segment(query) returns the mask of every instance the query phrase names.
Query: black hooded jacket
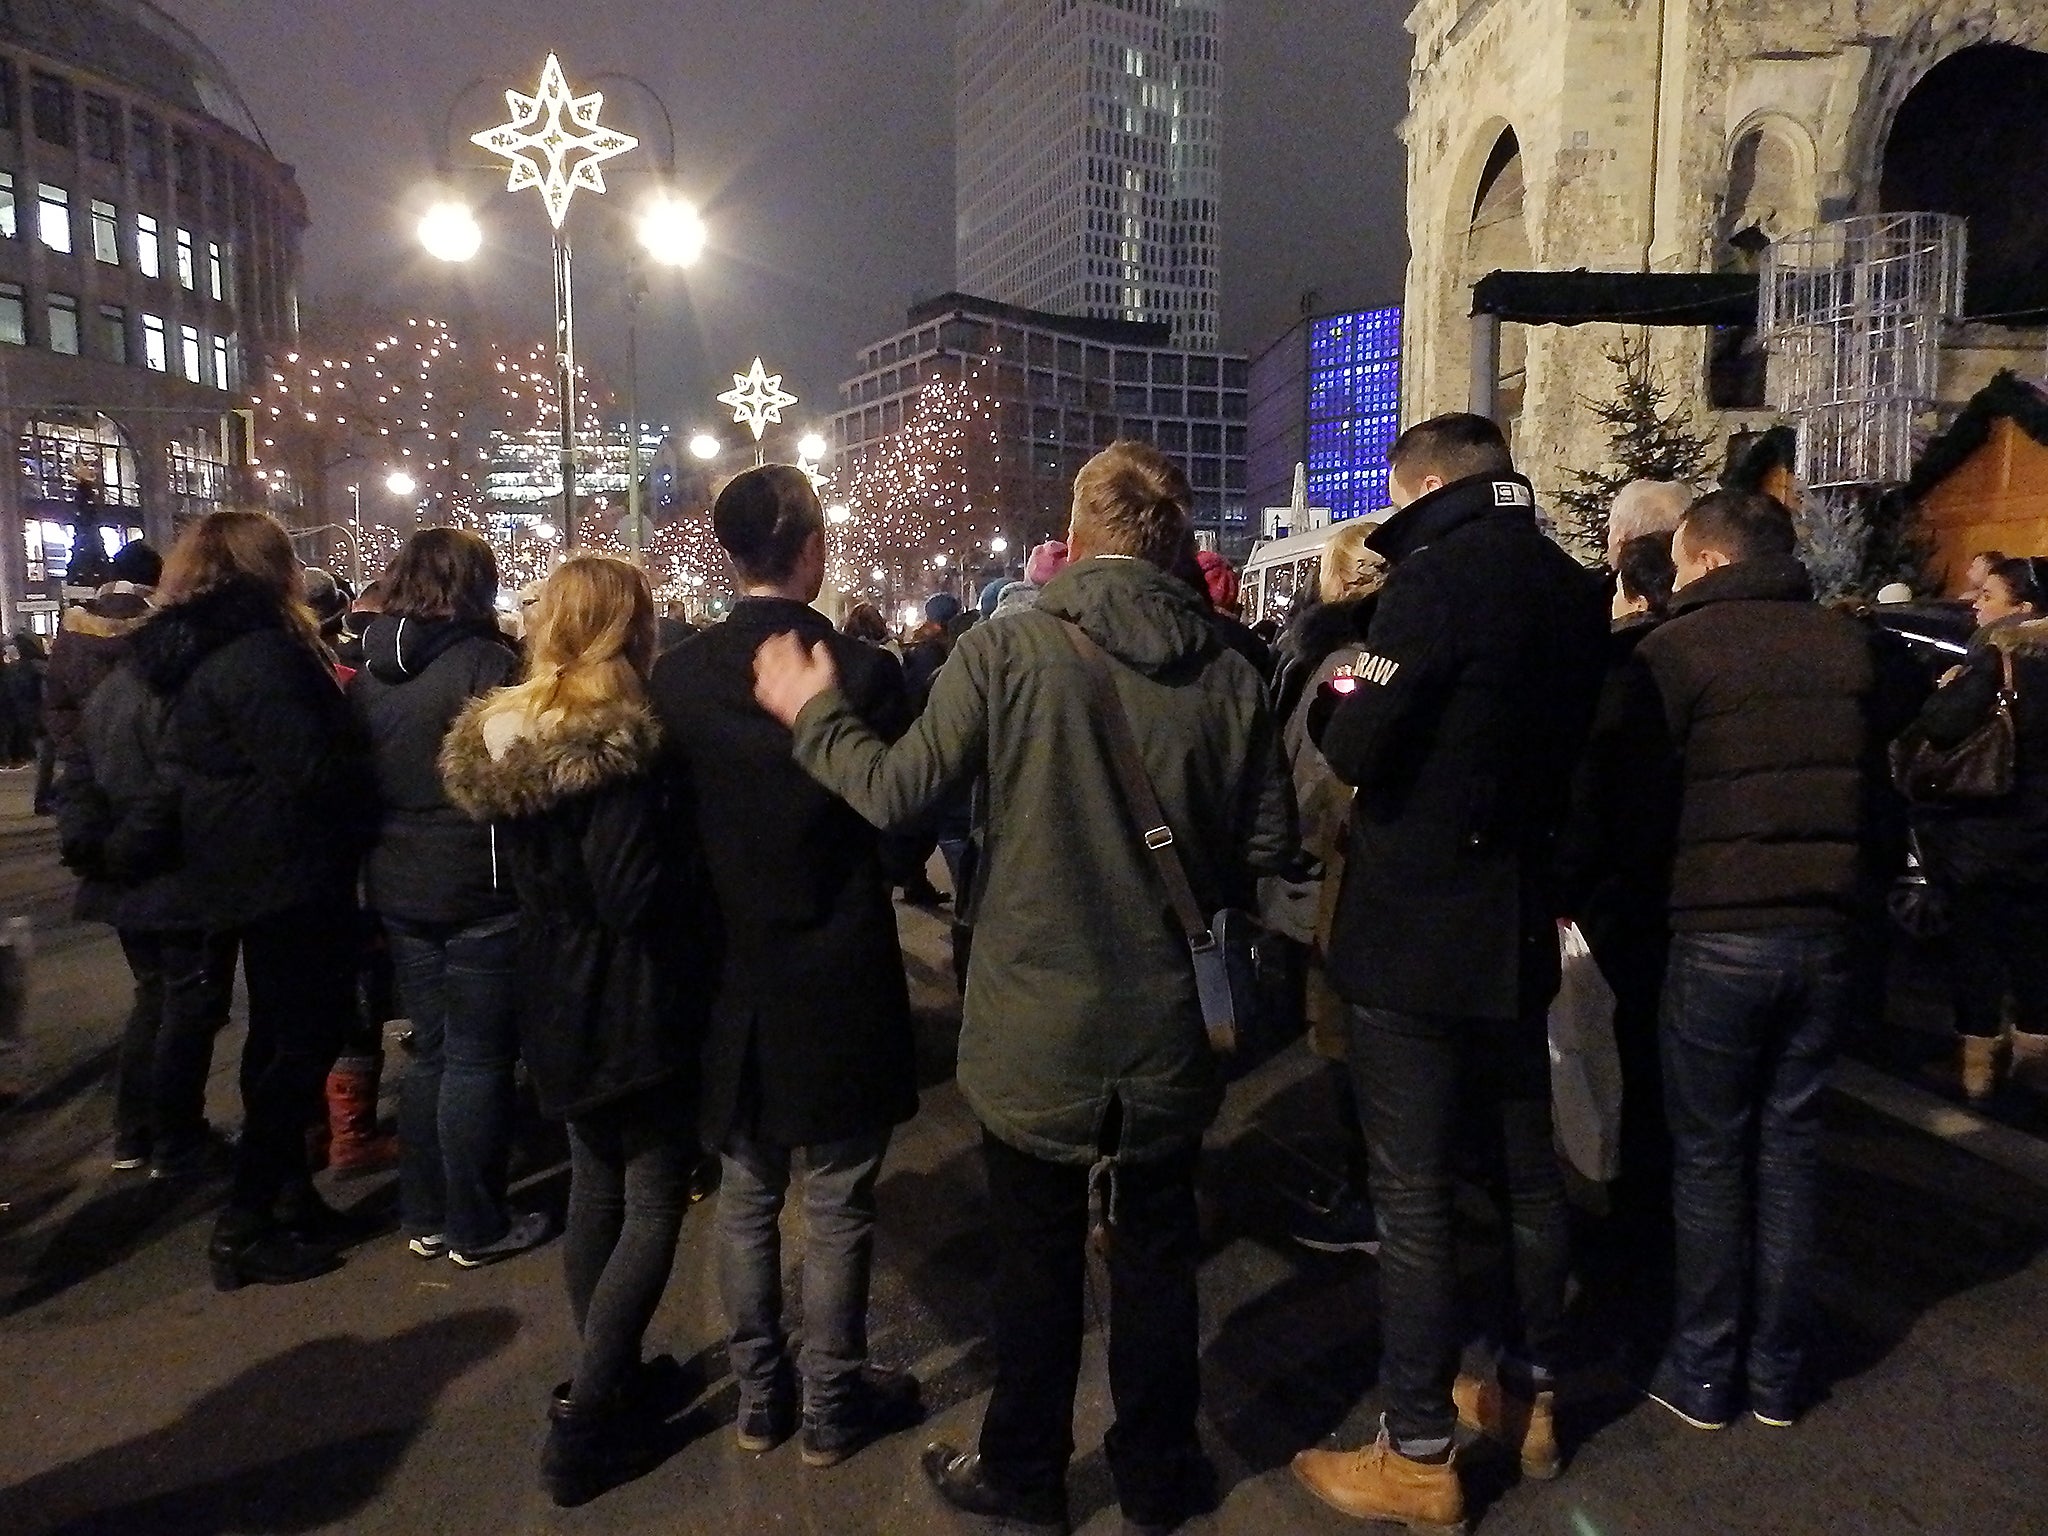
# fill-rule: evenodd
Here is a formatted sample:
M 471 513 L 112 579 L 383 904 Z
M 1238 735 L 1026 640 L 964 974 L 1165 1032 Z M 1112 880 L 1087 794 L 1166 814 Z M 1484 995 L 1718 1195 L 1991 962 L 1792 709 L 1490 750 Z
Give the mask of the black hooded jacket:
M 362 638 L 363 666 L 350 685 L 349 700 L 370 751 L 379 808 L 375 833 L 364 865 L 366 905 L 384 917 L 425 924 L 464 925 L 511 913 L 518 899 L 499 853 L 495 829 L 471 819 L 449 802 L 438 759 L 449 729 L 470 700 L 512 681 L 520 666 L 517 652 L 494 625 L 382 616 L 372 619 Z
M 350 906 L 370 798 L 367 772 L 342 692 L 320 657 L 285 625 L 272 600 L 252 583 L 231 582 L 165 608 L 134 632 L 131 654 L 140 679 L 167 705 L 158 758 L 159 789 L 152 813 L 163 841 L 174 847 L 196 917 L 206 927 L 226 931 L 290 909 L 311 905 Z
M 1480 476 L 1445 487 L 1395 514 L 1369 542 L 1392 566 L 1369 628 L 1367 653 L 1356 663 L 1357 689 L 1334 710 L 1315 739 L 1334 772 L 1358 789 L 1331 954 L 1332 981 L 1349 1002 L 1401 1012 L 1493 1019 L 1539 1017 L 1558 987 L 1554 844 L 1599 688 L 1607 623 L 1597 589 L 1580 567 L 1538 528 L 1532 489 L 1520 476 Z

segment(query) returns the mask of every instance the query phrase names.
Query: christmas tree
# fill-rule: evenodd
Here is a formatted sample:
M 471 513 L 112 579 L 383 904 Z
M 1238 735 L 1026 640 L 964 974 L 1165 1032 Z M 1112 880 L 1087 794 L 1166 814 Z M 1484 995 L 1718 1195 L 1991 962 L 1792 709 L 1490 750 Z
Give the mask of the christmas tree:
M 1561 540 L 1588 559 L 1605 559 L 1610 512 L 1615 496 L 1625 486 L 1639 479 L 1697 483 L 1707 471 L 1712 445 L 1694 430 L 1689 410 L 1673 403 L 1673 392 L 1653 364 L 1647 332 L 1628 333 L 1604 355 L 1622 376 L 1615 396 L 1606 402 L 1580 397 L 1609 430 L 1609 459 L 1595 470 L 1570 470 L 1571 487 L 1559 493 L 1556 521 Z

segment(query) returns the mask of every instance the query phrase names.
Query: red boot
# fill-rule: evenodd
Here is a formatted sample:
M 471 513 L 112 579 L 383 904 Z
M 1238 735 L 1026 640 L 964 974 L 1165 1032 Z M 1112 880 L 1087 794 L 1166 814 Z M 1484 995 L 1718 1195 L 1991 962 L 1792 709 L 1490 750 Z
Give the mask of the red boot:
M 400 1153 L 396 1136 L 379 1134 L 377 1122 L 378 1086 L 381 1063 L 379 1056 L 354 1056 L 339 1058 L 327 1078 L 326 1087 L 330 1136 L 326 1166 L 338 1173 L 367 1173 L 395 1167 Z

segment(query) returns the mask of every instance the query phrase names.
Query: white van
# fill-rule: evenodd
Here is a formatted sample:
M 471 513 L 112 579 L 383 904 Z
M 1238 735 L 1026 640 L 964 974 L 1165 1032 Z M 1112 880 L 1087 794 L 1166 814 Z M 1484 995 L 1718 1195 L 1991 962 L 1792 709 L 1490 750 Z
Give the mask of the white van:
M 1339 529 L 1354 521 L 1377 527 L 1392 515 L 1389 510 L 1339 522 L 1301 534 L 1261 542 L 1255 546 L 1241 573 L 1242 622 L 1253 626 L 1268 618 L 1284 625 L 1296 608 L 1315 601 L 1324 550 Z

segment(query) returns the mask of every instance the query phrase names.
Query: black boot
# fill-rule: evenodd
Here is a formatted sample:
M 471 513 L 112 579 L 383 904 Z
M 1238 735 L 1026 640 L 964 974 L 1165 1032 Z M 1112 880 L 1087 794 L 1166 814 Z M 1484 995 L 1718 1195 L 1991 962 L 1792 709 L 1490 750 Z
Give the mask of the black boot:
M 1048 1536 L 1068 1536 L 1071 1529 L 1065 1487 L 1028 1491 L 1008 1489 L 988 1481 L 978 1455 L 962 1452 L 943 1441 L 934 1441 L 924 1451 L 920 1462 L 927 1478 L 947 1504 L 966 1513 L 998 1520 Z
M 579 1409 L 568 1401 L 552 1401 L 549 1412 L 550 1426 L 539 1464 L 542 1489 L 559 1508 L 577 1507 L 648 1470 L 654 1459 L 646 1426 L 622 1409 L 622 1401 L 616 1399 L 598 1410 Z
M 293 1284 L 333 1271 L 340 1263 L 331 1248 L 305 1243 L 283 1230 L 247 1213 L 225 1213 L 215 1228 L 208 1254 L 215 1287 L 222 1292 L 234 1291 L 247 1284 Z

